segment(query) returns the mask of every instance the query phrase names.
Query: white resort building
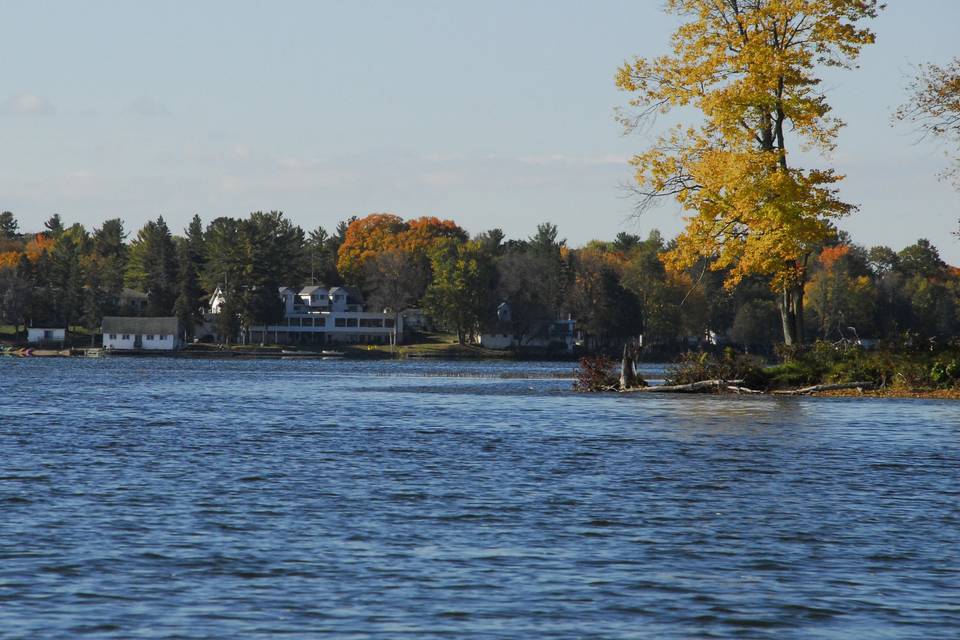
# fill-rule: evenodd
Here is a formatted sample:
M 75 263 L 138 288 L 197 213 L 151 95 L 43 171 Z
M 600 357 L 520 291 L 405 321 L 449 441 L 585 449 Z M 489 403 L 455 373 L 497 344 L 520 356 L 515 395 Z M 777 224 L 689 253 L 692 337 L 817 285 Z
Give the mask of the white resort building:
M 382 312 L 367 311 L 361 292 L 355 287 L 327 287 L 320 285 L 312 285 L 297 289 L 282 286 L 278 291 L 279 302 L 283 305 L 283 320 L 277 325 L 256 325 L 249 327 L 251 341 L 281 344 L 305 344 L 322 345 L 335 343 L 384 344 L 403 340 L 403 319 L 401 315 L 386 311 Z M 224 293 L 219 287 L 211 297 L 210 310 L 211 314 L 218 314 L 224 302 Z

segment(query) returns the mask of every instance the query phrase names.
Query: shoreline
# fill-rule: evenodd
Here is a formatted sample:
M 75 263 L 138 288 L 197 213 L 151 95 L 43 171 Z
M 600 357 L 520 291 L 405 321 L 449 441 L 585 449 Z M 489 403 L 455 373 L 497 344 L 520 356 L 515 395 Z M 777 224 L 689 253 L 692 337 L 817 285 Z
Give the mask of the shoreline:
M 103 357 L 133 357 L 187 359 L 267 359 L 378 360 L 423 360 L 456 361 L 460 360 L 530 362 L 535 361 L 576 363 L 576 356 L 554 356 L 542 354 L 521 354 L 510 352 L 495 352 L 453 349 L 430 351 L 407 351 L 403 349 L 395 353 L 382 349 L 363 349 L 347 347 L 327 353 L 319 352 L 295 351 L 283 352 L 268 348 L 264 349 L 185 350 L 171 351 L 149 350 L 105 350 L 101 348 L 77 348 L 51 349 L 22 347 L 0 351 L 0 356 L 20 358 L 80 358 Z
M 129 350 L 105 352 L 100 349 L 65 349 L 61 350 L 24 348 L 4 351 L 2 355 L 15 358 L 82 358 L 115 357 L 129 358 L 142 357 L 151 358 L 229 360 L 237 359 L 246 360 L 290 359 L 315 360 L 398 360 L 473 361 L 548 362 L 576 362 L 573 358 L 530 356 L 507 354 L 490 357 L 483 354 L 439 353 L 408 355 L 385 353 L 381 351 L 345 351 L 341 353 L 297 352 L 284 353 L 253 350 L 248 352 L 228 350 L 178 351 L 174 352 Z M 777 394 L 768 391 L 746 394 L 750 397 L 784 398 L 799 397 L 880 399 L 960 400 L 960 389 L 908 389 L 887 388 L 883 389 L 851 389 L 819 391 L 796 396 Z M 714 392 L 668 394 L 672 396 L 696 395 L 701 396 L 744 396 L 733 391 Z

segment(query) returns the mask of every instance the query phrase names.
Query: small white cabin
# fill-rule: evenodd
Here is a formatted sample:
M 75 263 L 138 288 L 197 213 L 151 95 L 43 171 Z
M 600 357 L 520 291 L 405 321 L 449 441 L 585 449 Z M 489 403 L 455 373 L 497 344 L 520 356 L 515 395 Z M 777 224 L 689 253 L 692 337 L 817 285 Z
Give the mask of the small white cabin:
M 65 328 L 28 327 L 27 332 L 28 344 L 43 344 L 62 343 L 65 339 L 66 332 Z
M 171 351 L 179 349 L 182 345 L 178 319 L 174 317 L 108 317 L 103 318 L 102 324 L 103 344 L 104 349 L 133 350 L 154 350 Z
M 518 340 L 509 324 L 504 322 L 499 323 L 497 329 L 498 333 L 484 333 L 478 336 L 478 343 L 483 347 L 496 350 L 504 350 L 524 347 L 562 351 L 568 353 L 573 353 L 575 344 L 575 321 L 571 319 L 536 323 L 532 326 L 527 335 Z

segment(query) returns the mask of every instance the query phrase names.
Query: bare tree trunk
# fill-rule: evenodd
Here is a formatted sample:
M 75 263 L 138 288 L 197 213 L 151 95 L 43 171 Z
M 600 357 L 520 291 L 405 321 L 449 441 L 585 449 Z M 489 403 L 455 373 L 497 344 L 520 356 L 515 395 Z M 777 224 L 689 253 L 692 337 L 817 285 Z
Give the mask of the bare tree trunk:
M 789 291 L 788 289 L 784 289 L 781 294 L 781 299 L 779 303 L 779 308 L 781 317 L 784 343 L 789 346 L 796 344 L 795 325 Z
M 784 336 L 785 345 L 802 345 L 804 340 L 803 305 L 803 284 L 785 288 L 782 292 L 779 306 Z
M 621 374 L 619 384 L 621 390 L 629 389 L 636 386 L 636 374 L 635 370 L 632 350 L 630 350 L 629 345 L 624 344 L 621 366 Z
M 804 288 L 802 283 L 796 288 L 795 299 L 795 333 L 797 340 L 797 344 L 803 345 L 805 341 L 804 310 Z

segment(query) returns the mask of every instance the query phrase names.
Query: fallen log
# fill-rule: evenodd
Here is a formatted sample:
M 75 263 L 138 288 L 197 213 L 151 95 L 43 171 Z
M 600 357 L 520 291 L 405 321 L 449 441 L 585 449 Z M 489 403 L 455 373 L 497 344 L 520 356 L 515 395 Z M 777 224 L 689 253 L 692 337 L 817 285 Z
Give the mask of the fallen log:
M 779 395 L 806 395 L 826 391 L 857 389 L 859 391 L 866 389 L 871 389 L 876 385 L 872 382 L 868 381 L 858 381 L 860 382 L 824 384 L 814 385 L 809 387 L 791 390 L 775 390 L 772 394 Z
M 764 394 L 766 391 L 752 389 L 745 387 L 733 385 L 728 385 L 727 389 L 732 392 L 739 394 Z
M 744 380 L 727 380 L 713 379 L 678 385 L 665 385 L 631 388 L 621 390 L 625 392 L 682 393 L 695 393 L 721 389 L 729 386 L 742 384 Z

